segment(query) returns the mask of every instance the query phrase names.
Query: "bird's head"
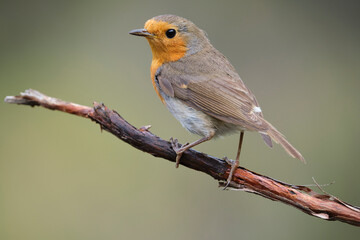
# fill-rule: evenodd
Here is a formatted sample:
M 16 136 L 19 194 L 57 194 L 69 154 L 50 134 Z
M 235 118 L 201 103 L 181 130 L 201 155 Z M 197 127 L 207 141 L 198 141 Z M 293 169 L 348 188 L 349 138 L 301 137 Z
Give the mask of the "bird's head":
M 136 29 L 128 32 L 133 35 L 145 37 L 148 41 L 151 47 L 154 59 L 160 60 L 162 62 L 169 62 L 178 60 L 186 55 L 191 55 L 203 49 L 209 42 L 204 31 L 200 29 L 192 22 L 184 18 L 173 15 L 161 15 L 150 19 L 146 22 L 143 29 Z

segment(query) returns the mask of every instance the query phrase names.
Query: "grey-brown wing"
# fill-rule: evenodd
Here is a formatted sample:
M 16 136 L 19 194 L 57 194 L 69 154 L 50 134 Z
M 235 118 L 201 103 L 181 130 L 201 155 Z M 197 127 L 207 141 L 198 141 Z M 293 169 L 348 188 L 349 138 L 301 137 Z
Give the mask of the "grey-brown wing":
M 221 70 L 208 72 L 204 71 L 199 74 L 191 70 L 179 71 L 175 66 L 165 63 L 156 76 L 157 80 L 162 91 L 169 96 L 180 99 L 190 106 L 223 121 L 241 126 L 249 130 L 261 131 L 267 128 L 266 123 L 263 119 L 261 112 L 254 111 L 254 107 L 259 106 L 254 96 L 243 83 L 238 75 L 233 73 L 229 73 Z M 180 62 L 176 64 L 182 64 Z

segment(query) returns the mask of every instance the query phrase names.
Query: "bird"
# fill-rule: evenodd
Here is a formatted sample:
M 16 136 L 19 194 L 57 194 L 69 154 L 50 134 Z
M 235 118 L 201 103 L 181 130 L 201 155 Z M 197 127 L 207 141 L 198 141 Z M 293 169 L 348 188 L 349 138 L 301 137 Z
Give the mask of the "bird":
M 211 44 L 206 33 L 189 20 L 175 15 L 166 14 L 153 17 L 145 22 L 144 28 L 132 30 L 129 34 L 146 38 L 151 48 L 152 56 L 150 71 L 153 86 L 158 96 L 162 102 L 185 129 L 194 134 L 201 136 L 199 140 L 181 145 L 177 139 L 170 138 L 172 148 L 176 153 L 176 168 L 178 167 L 183 153 L 190 148 L 217 137 L 233 133 L 240 132 L 239 144 L 235 160 L 227 161 L 231 166 L 225 188 L 231 183 L 234 172 L 239 166 L 240 154 L 245 131 L 258 132 L 268 146 L 272 148 L 272 141 L 281 145 L 290 156 L 305 162 L 304 158 L 299 151 L 294 148 L 276 128 L 265 119 L 261 108 L 253 93 L 248 89 L 233 66 L 226 57 Z

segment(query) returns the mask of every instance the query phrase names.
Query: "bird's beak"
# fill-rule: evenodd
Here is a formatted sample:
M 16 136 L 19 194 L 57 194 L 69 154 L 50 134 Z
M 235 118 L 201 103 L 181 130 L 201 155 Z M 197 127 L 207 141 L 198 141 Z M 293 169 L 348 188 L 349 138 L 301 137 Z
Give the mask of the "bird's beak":
M 150 33 L 145 29 L 137 29 L 130 31 L 129 34 L 139 36 L 146 37 L 150 36 L 154 36 L 154 35 Z

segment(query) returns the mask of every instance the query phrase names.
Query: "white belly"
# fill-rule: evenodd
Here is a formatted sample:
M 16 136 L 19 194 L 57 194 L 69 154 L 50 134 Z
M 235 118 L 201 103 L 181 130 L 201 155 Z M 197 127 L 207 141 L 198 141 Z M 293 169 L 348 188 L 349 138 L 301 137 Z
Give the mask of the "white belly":
M 166 96 L 163 95 L 165 101 L 168 109 L 181 124 L 185 128 L 190 132 L 202 136 L 208 136 L 215 132 L 215 137 L 221 136 L 241 130 L 239 126 L 221 121 L 189 106 L 188 106 L 181 100 Z

